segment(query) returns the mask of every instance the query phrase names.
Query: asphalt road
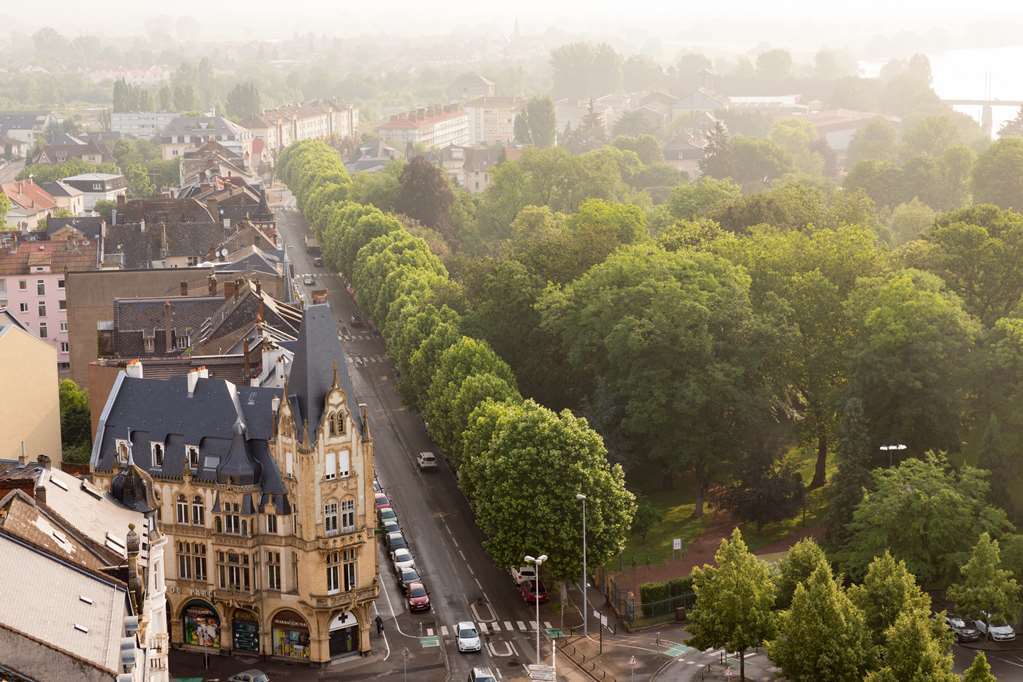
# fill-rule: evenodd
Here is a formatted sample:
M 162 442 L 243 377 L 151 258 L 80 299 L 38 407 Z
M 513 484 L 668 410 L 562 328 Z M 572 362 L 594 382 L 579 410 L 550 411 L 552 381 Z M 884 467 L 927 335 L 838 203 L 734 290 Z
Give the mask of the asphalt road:
M 535 608 L 522 602 L 507 571 L 496 567 L 482 548 L 482 540 L 467 503 L 442 457 L 438 472 L 421 473 L 415 463 L 416 453 L 426 450 L 441 454 L 430 440 L 418 412 L 403 403 L 394 382 L 395 374 L 381 338 L 368 327 L 353 328 L 350 321 L 357 309 L 340 276 L 312 266 L 312 259 L 304 250 L 305 222 L 296 211 L 279 211 L 277 223 L 288 246 L 299 288 L 307 301 L 313 289 L 328 289 L 328 299 L 340 324 L 349 333 L 341 335 L 342 345 L 349 357 L 349 368 L 357 398 L 368 405 L 370 427 L 375 445 L 377 476 L 395 507 L 431 596 L 432 610 L 425 614 L 408 614 L 383 549 L 380 555 L 380 574 L 384 592 L 376 605 L 384 620 L 390 656 L 400 661 L 403 648 L 410 651 L 409 667 L 427 664 L 438 653 L 446 659 L 451 680 L 465 680 L 474 665 L 488 665 L 504 679 L 524 677 L 523 665 L 535 662 L 536 626 Z M 484 650 L 479 654 L 458 654 L 453 634 L 456 622 L 473 620 L 484 634 Z M 541 610 L 540 628 L 558 624 L 558 617 L 550 607 Z M 304 274 L 311 273 L 317 278 L 314 287 L 301 284 Z M 431 636 L 439 637 L 440 648 L 424 647 Z M 549 657 L 548 641 L 541 635 L 542 656 Z M 440 679 L 422 671 L 415 679 Z
M 13 181 L 18 173 L 25 167 L 25 160 L 19 160 L 17 161 L 12 161 L 0 166 L 0 183 L 5 183 Z

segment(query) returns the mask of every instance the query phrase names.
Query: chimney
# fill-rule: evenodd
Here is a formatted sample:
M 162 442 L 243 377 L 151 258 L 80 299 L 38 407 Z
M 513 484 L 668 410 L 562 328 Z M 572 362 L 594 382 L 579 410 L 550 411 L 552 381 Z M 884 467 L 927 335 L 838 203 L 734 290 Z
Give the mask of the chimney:
M 116 198 L 117 208 L 123 210 L 126 205 L 126 196 L 123 194 L 119 194 Z
M 42 485 L 35 486 L 35 497 L 36 501 L 45 504 L 47 501 L 46 487 Z
M 233 298 L 237 299 L 241 292 L 242 287 L 244 282 L 241 278 L 235 279 L 235 285 L 233 293 Z
M 279 396 L 274 396 L 271 402 L 272 412 L 276 415 L 279 409 L 281 401 Z
M 213 297 L 217 295 L 217 279 L 215 274 L 211 274 L 208 279 L 209 296 Z
M 224 297 L 225 301 L 229 300 L 234 297 L 235 293 L 235 282 L 232 280 L 228 280 L 224 282 Z
M 243 341 L 243 379 L 247 380 L 252 378 L 249 358 L 250 350 L 250 343 L 247 337 Z
M 197 368 L 199 378 L 209 379 L 209 372 L 207 366 L 201 366 Z
M 140 379 L 143 378 L 143 366 L 140 360 L 134 359 L 128 362 L 126 366 L 125 371 L 128 377 Z
M 261 295 L 262 291 L 262 288 L 261 281 L 257 279 L 255 281 L 255 289 L 257 296 Z
M 40 454 L 37 458 L 37 463 L 45 469 L 50 469 L 51 465 L 51 459 L 48 455 Z
M 180 283 L 180 296 L 188 296 L 188 284 L 185 280 Z
M 18 460 L 19 466 L 23 466 L 27 463 L 27 459 L 25 451 L 25 445 L 24 441 L 21 441 L 21 451 L 19 455 Z
M 187 376 L 187 387 L 188 397 L 191 398 L 194 396 L 195 389 L 199 378 L 199 374 L 198 370 L 193 368 L 188 371 Z
M 169 300 L 166 300 L 164 304 L 164 313 L 165 353 L 170 353 L 173 347 L 173 330 L 172 309 L 172 305 Z
M 140 233 L 144 234 L 146 230 L 145 218 L 141 219 L 139 224 L 140 228 Z

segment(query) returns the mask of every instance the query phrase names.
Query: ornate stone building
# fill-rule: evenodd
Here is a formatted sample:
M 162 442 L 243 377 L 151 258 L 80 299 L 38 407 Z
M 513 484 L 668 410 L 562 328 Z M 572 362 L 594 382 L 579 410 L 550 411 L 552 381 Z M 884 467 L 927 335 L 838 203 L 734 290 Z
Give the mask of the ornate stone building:
M 152 475 L 158 499 L 160 528 L 170 538 L 167 550 L 167 591 L 172 645 L 189 649 L 261 655 L 321 663 L 338 656 L 370 651 L 371 606 L 379 590 L 374 542 L 373 445 L 364 408 L 355 399 L 329 304 L 307 306 L 284 389 L 237 385 L 199 370 L 168 380 L 146 379 L 137 363 L 118 375 L 101 415 L 90 463 L 95 483 L 107 489 L 121 464 L 132 462 Z

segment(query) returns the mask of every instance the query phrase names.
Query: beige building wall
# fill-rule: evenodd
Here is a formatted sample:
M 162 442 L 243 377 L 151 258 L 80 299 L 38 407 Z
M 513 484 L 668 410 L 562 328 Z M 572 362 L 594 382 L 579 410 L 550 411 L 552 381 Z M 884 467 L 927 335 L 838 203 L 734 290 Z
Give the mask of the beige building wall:
M 27 458 L 34 461 L 41 453 L 49 456 L 55 468 L 59 468 L 62 456 L 57 360 L 57 354 L 53 347 L 17 326 L 7 323 L 0 330 L 0 376 L 5 389 L 0 398 L 0 459 L 18 459 L 23 442 Z

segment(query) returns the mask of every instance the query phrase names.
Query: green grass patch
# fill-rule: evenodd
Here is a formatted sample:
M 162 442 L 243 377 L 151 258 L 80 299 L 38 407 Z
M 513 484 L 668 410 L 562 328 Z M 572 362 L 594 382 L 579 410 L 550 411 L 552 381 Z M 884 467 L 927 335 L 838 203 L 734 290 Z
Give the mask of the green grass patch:
M 625 568 L 635 565 L 659 563 L 672 558 L 672 539 L 681 537 L 686 546 L 703 531 L 706 519 L 693 519 L 693 514 L 695 507 L 693 491 L 687 487 L 679 490 L 660 491 L 640 497 L 656 509 L 658 520 L 647 533 L 645 538 L 635 534 L 630 537 L 628 545 L 621 556 L 618 565 Z

